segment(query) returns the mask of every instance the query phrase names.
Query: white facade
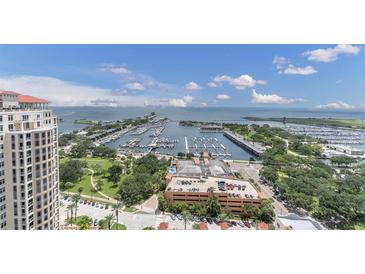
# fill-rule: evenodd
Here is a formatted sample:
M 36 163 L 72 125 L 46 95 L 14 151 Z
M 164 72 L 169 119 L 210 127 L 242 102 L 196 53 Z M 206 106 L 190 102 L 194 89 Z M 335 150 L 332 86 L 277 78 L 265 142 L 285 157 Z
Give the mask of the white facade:
M 2 92 L 4 93 L 0 93 L 0 108 L 4 108 L 8 109 L 13 108 L 19 108 L 18 95 L 17 93 L 5 92 L 6 93 Z
M 13 229 L 18 230 L 41 229 L 58 229 L 59 225 L 59 185 L 58 162 L 58 145 L 57 118 L 53 116 L 51 110 L 42 108 L 42 107 L 30 109 L 25 108 L 16 110 L 0 108 L 0 229 Z

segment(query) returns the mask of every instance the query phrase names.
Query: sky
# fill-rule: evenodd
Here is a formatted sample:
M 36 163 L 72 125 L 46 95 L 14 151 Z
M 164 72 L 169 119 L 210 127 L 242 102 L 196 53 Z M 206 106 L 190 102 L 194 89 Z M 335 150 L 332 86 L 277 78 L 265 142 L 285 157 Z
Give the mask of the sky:
M 56 106 L 107 106 L 112 107 L 133 106 L 212 107 L 248 107 L 256 106 L 348 110 L 365 110 L 365 45 L 0 45 L 0 90 L 10 90 L 48 99 Z

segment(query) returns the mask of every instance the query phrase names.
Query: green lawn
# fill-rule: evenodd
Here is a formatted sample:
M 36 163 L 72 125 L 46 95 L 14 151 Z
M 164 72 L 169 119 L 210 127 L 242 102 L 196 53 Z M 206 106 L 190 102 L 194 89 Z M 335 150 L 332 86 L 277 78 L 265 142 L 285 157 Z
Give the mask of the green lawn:
M 117 193 L 119 189 L 119 185 L 123 179 L 125 175 L 121 176 L 121 181 L 116 185 L 109 181 L 107 177 L 102 175 L 94 175 L 93 178 L 95 184 L 99 179 L 102 183 L 101 192 L 108 196 L 114 198 Z M 106 198 L 98 193 L 92 193 L 91 188 L 90 175 L 90 171 L 85 171 L 85 174 L 82 179 L 66 192 L 74 192 L 74 193 L 78 192 L 79 187 L 83 187 L 83 190 L 81 194 L 99 197 L 102 198 Z M 101 158 L 94 158 L 87 157 L 81 158 L 76 160 L 86 161 L 89 168 L 94 170 L 96 164 L 100 165 L 105 172 L 108 168 L 112 166 L 113 162 L 112 160 Z M 62 163 L 68 160 L 68 158 L 64 158 L 59 161 Z
M 71 193 L 77 193 L 79 188 L 82 187 L 83 189 L 84 190 L 80 193 L 82 194 L 96 197 L 103 198 L 99 193 L 93 192 L 91 191 L 90 172 L 86 170 L 85 174 L 80 181 L 76 183 L 73 187 L 65 191 L 66 193 L 70 192 Z
M 116 223 L 112 225 L 111 230 L 127 230 L 127 227 L 125 225 L 121 224 L 116 224 Z
M 136 211 L 137 211 L 137 209 L 133 207 L 126 207 L 122 210 L 126 212 L 132 213 Z

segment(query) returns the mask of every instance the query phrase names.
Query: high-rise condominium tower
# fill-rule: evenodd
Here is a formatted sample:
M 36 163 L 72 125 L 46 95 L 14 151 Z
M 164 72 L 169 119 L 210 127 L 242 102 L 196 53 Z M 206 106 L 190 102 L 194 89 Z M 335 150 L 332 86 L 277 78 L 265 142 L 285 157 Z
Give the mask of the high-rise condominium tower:
M 48 101 L 46 100 L 10 91 L 0 91 L 0 229 L 28 230 L 33 229 L 58 229 L 59 223 L 59 185 L 58 162 L 58 144 L 57 119 L 48 107 Z

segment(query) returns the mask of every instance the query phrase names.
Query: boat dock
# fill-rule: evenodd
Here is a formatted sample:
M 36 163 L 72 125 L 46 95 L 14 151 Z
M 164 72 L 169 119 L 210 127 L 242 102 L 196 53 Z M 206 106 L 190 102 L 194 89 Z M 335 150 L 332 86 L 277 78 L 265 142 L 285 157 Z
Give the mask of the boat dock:
M 245 140 L 239 136 L 238 136 L 227 130 L 226 129 L 223 133 L 224 136 L 229 139 L 236 144 L 241 147 L 248 151 L 256 156 L 259 156 L 263 154 L 265 150 L 265 148 L 259 144 L 255 143 L 252 143 L 246 140 Z

